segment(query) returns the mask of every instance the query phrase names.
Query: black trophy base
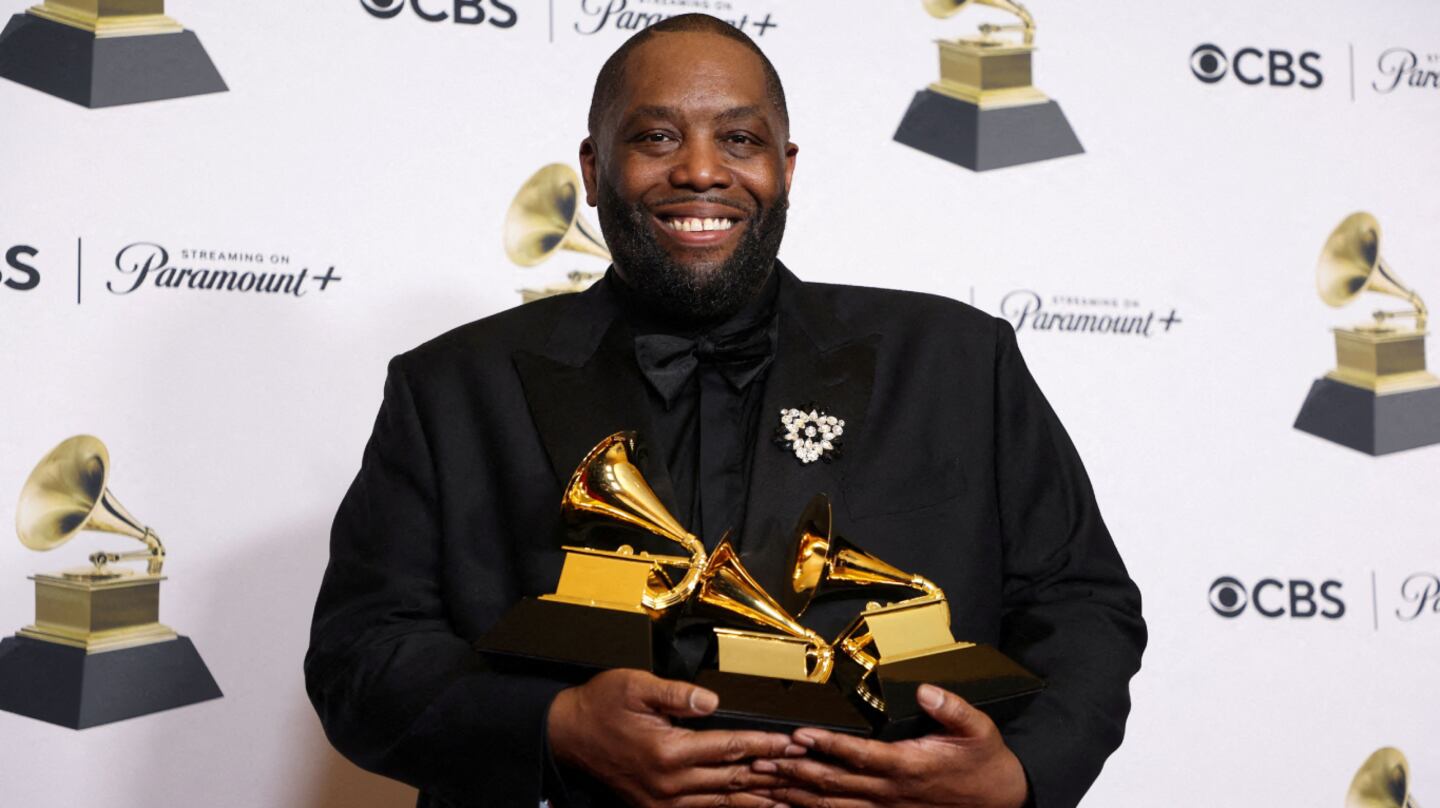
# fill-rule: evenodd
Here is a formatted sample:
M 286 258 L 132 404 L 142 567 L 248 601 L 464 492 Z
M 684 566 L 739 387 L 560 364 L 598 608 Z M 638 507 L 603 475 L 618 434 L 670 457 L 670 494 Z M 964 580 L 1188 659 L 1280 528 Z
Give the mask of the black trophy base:
M 653 631 L 651 617 L 643 612 L 629 612 L 534 598 L 525 598 L 511 608 L 489 632 L 476 641 L 475 648 L 498 670 L 547 676 L 564 681 L 584 681 L 598 671 L 614 668 L 632 668 L 655 671 L 657 633 Z
M 867 736 L 873 731 L 871 724 L 835 684 L 820 684 L 729 673 L 713 670 L 700 671 L 694 683 L 713 691 L 719 696 L 719 709 L 706 718 L 681 721 L 683 725 L 701 729 L 749 729 L 785 733 L 804 727 L 815 727 L 839 733 Z
M 73 729 L 83 729 L 222 697 L 222 693 L 190 640 L 182 636 L 170 641 L 90 654 L 81 649 L 24 637 L 13 636 L 0 640 L 0 709 Z
M 227 91 L 225 83 L 194 32 L 103 37 L 63 24 L 24 13 L 14 15 L 0 36 L 0 76 L 88 108 L 96 108 Z
M 1058 104 L 1052 100 L 1037 104 L 987 109 L 925 88 L 916 94 L 894 136 L 896 141 L 952 163 L 978 172 L 1083 153 L 1083 148 Z
M 1440 443 L 1440 387 L 1380 395 L 1374 392 L 1322 377 L 1314 382 L 1293 425 L 1297 429 L 1370 455 L 1377 456 Z
M 952 692 L 983 711 L 998 723 L 1003 723 L 1019 713 L 1034 695 L 1045 689 L 1044 681 L 992 646 L 977 644 L 880 665 L 866 683 L 884 703 L 884 711 L 869 710 L 875 737 L 886 741 L 916 737 L 936 731 L 939 725 L 918 705 L 916 695 L 919 685 L 928 683 Z M 839 668 L 843 682 L 852 687 L 856 684 L 845 676 L 859 673 L 858 665 Z

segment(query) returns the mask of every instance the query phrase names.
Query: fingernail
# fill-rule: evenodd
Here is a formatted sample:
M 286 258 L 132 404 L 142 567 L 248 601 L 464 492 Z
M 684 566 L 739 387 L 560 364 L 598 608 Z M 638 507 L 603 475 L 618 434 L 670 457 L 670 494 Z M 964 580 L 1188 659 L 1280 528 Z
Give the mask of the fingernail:
M 752 770 L 759 773 L 774 773 L 778 771 L 777 765 L 772 761 L 761 759 L 757 759 L 752 762 Z
M 812 748 L 816 745 L 817 741 L 815 737 L 803 731 L 797 731 L 794 736 L 794 740 L 799 744 L 807 748 Z
M 943 696 L 938 688 L 926 684 L 919 687 L 917 691 L 917 701 L 924 707 L 928 709 L 937 709 L 942 706 L 944 701 Z
M 718 706 L 719 700 L 717 695 L 711 691 L 700 688 L 697 688 L 691 691 L 689 702 L 692 710 L 703 713 L 709 713 L 714 711 Z
M 804 755 L 807 751 L 805 747 L 794 744 L 788 744 L 785 748 L 783 752 L 784 755 L 791 757 Z

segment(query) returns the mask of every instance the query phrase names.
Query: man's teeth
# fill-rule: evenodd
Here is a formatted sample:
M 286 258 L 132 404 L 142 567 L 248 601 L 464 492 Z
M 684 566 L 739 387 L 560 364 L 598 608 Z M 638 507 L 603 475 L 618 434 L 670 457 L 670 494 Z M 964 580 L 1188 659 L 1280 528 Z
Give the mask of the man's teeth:
M 681 231 L 702 231 L 729 230 L 733 225 L 733 220 L 726 218 L 704 218 L 691 217 L 687 218 L 672 218 L 668 219 L 668 225 L 672 230 Z

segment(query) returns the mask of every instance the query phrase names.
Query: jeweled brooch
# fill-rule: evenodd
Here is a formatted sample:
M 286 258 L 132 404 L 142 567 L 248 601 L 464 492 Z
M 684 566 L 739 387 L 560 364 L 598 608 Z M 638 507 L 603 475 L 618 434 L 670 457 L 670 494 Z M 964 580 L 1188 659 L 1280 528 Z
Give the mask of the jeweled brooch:
M 839 455 L 845 420 L 829 414 L 813 405 L 803 409 L 789 408 L 780 410 L 780 425 L 776 433 L 776 444 L 794 453 L 800 463 L 807 464 L 817 461 L 830 462 Z

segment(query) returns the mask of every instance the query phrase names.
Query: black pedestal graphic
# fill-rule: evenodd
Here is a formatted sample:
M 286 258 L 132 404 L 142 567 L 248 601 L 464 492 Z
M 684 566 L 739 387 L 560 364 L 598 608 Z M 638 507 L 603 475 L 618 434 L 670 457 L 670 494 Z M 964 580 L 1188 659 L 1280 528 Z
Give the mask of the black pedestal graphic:
M 545 675 L 565 681 L 585 681 L 598 671 L 614 668 L 633 668 L 655 672 L 657 655 L 655 645 L 659 638 L 648 614 L 587 606 L 526 597 L 509 610 L 494 627 L 475 643 L 475 648 L 498 670 Z
M 175 640 L 87 655 L 85 650 L 19 636 L 0 639 L 0 709 L 74 729 L 81 729 L 222 697 L 221 692 L 190 640 L 182 636 Z
M 894 136 L 894 140 L 955 164 L 977 171 L 981 171 L 1083 153 L 1083 148 L 1057 103 L 1053 100 L 1038 104 L 988 109 L 926 89 L 917 93 Z
M 879 665 L 867 682 L 870 688 L 885 704 L 885 712 L 869 711 L 875 737 L 888 741 L 916 737 L 938 730 L 938 726 L 918 704 L 915 696 L 919 686 L 928 683 L 956 694 L 1001 723 L 1019 712 L 1031 698 L 1045 688 L 1045 682 L 992 646 L 979 644 Z M 851 688 L 855 677 L 860 671 L 857 665 L 837 666 L 838 679 Z
M 831 683 L 822 684 L 743 675 L 705 669 L 696 676 L 695 683 L 719 695 L 719 709 L 706 718 L 681 721 L 683 725 L 704 729 L 749 729 L 787 733 L 803 727 L 816 727 L 840 733 L 863 736 L 871 735 L 872 726 L 840 688 Z
M 1440 388 L 1436 388 L 1378 395 L 1374 392 L 1322 377 L 1314 382 L 1294 424 L 1295 428 L 1350 448 L 1375 456 L 1440 443 Z
M 0 76 L 87 107 L 94 108 L 226 91 L 226 84 L 193 32 L 98 38 L 87 31 L 27 14 L 16 14 L 0 35 Z

